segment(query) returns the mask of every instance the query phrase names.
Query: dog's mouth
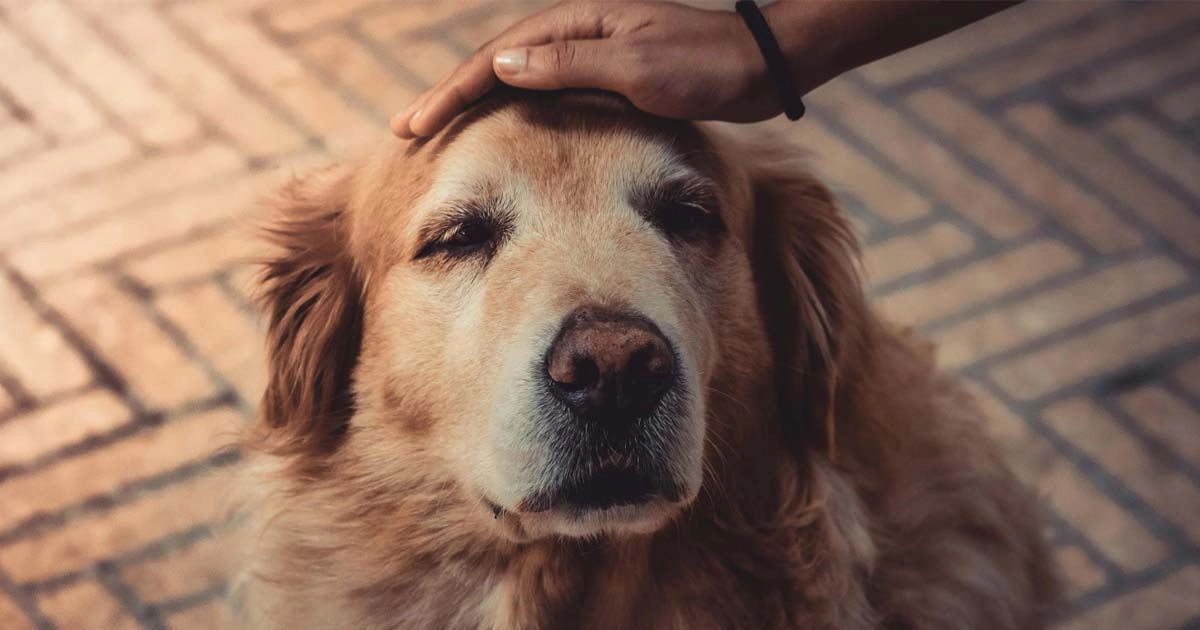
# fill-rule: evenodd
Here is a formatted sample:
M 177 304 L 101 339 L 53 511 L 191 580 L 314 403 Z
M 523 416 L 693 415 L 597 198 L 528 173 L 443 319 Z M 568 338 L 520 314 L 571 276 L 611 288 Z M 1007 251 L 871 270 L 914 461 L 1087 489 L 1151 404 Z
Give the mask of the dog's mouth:
M 600 510 L 622 506 L 633 506 L 645 504 L 658 497 L 673 501 L 678 501 L 682 493 L 676 484 L 628 466 L 604 466 L 588 474 L 576 475 L 550 489 L 533 494 L 521 501 L 517 508 L 519 512 L 543 512 L 554 509 L 564 509 L 576 512 Z
M 622 505 L 634 505 L 645 503 L 657 493 L 649 479 L 630 468 L 604 468 L 588 478 L 575 481 L 564 486 L 558 492 L 563 504 L 569 507 L 581 510 L 594 509 L 602 509 Z

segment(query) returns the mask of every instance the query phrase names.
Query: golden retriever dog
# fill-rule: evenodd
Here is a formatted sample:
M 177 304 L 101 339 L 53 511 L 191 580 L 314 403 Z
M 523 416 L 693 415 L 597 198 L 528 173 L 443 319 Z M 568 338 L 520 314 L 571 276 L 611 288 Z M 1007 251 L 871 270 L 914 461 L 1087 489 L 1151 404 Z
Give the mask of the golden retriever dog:
M 587 92 L 494 95 L 427 142 L 389 141 L 364 160 L 297 180 L 280 193 L 269 232 L 279 251 L 266 262 L 261 289 L 268 318 L 269 380 L 258 424 L 249 437 L 245 504 L 249 559 L 232 592 L 243 626 L 258 629 L 768 629 L 1034 629 L 1046 626 L 1056 598 L 1056 580 L 1034 502 L 1014 479 L 983 432 L 981 413 L 955 379 L 936 370 L 930 348 L 885 325 L 870 309 L 858 278 L 856 246 L 845 217 L 797 152 L 747 128 L 668 121 L 641 114 L 619 98 Z

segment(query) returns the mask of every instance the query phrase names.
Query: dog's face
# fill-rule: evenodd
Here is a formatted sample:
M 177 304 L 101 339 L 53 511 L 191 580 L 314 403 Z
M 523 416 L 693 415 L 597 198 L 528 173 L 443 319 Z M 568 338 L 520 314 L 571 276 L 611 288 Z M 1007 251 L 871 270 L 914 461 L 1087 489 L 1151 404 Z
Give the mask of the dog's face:
M 767 370 L 772 358 L 764 349 L 771 322 L 760 311 L 753 246 L 758 237 L 753 184 L 695 127 L 640 117 L 611 100 L 576 96 L 558 101 L 565 112 L 518 100 L 477 113 L 423 147 L 384 150 L 355 171 L 338 172 L 287 202 L 281 240 L 291 253 L 268 266 L 267 301 L 272 313 L 274 372 L 264 408 L 267 422 L 289 430 L 308 455 L 321 457 L 352 444 L 383 480 L 416 475 L 452 484 L 458 493 L 523 537 L 655 531 L 699 494 L 713 437 L 708 418 L 715 374 Z

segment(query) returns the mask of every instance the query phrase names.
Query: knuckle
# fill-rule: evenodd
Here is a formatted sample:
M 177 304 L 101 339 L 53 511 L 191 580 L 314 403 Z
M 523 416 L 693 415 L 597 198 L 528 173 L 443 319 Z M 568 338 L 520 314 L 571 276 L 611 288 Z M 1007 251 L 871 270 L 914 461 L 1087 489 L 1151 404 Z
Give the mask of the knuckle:
M 574 64 L 578 49 L 572 42 L 567 41 L 551 47 L 549 63 L 550 68 L 556 71 L 562 71 L 570 68 Z
M 652 69 L 654 61 L 652 56 L 642 46 L 632 46 L 628 52 L 623 73 L 627 85 L 634 87 L 643 85 L 654 78 Z
M 446 90 L 446 98 L 448 102 L 453 109 L 461 109 L 469 104 L 469 98 L 464 92 L 461 85 L 456 84 L 450 84 Z

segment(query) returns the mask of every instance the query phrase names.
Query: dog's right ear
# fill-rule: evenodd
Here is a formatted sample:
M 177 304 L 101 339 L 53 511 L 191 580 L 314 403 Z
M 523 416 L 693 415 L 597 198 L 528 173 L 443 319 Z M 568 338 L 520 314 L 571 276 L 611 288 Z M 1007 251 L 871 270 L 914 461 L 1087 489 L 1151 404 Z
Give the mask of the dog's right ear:
M 802 155 L 794 147 L 766 138 L 756 148 L 751 164 L 756 214 L 753 260 L 760 303 L 774 352 L 784 436 L 796 453 L 812 448 L 836 459 L 837 426 L 846 393 L 856 380 L 855 362 L 862 359 L 868 311 L 859 278 L 857 246 L 849 223 L 828 189 L 812 176 Z
M 349 245 L 348 208 L 351 176 L 348 169 L 335 168 L 291 181 L 270 201 L 275 211 L 264 235 L 278 249 L 262 263 L 259 298 L 267 317 L 268 380 L 262 402 L 254 445 L 277 454 L 320 453 L 334 448 L 344 433 L 355 407 L 351 381 L 362 340 L 363 285 Z

